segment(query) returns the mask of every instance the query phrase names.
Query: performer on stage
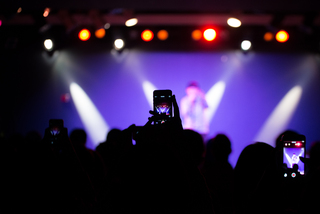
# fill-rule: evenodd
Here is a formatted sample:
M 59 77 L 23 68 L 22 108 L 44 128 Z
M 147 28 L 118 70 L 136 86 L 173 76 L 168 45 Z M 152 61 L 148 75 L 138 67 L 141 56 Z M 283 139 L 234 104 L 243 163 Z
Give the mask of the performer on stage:
M 204 140 L 209 131 L 209 126 L 208 122 L 205 117 L 206 113 L 205 114 L 207 107 L 208 109 L 208 105 L 206 101 L 204 92 L 202 91 L 196 82 L 192 82 L 187 86 L 186 91 L 186 96 L 181 99 L 180 106 L 180 111 L 184 129 L 190 129 L 196 131 L 203 136 Z

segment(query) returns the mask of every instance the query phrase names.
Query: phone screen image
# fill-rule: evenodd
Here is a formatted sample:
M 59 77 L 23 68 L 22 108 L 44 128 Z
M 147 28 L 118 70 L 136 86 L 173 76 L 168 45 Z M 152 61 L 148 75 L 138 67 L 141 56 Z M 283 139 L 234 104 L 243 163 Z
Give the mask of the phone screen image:
M 155 109 L 157 113 L 161 114 L 165 114 L 169 117 L 171 117 L 172 109 L 169 103 L 165 102 L 161 103 L 155 104 Z
M 58 127 L 52 127 L 50 130 L 50 132 L 52 136 L 56 136 L 56 135 L 60 134 L 60 128 Z
M 61 129 L 63 128 L 64 124 L 63 120 L 59 119 L 53 119 L 49 120 L 50 135 L 51 134 L 52 136 L 56 136 L 56 135 L 60 134 Z
M 154 111 L 160 115 L 161 115 L 160 118 L 156 123 L 163 123 L 167 120 L 172 117 L 172 94 L 171 90 L 156 90 L 153 95 L 154 103 Z
M 301 140 L 303 141 L 284 141 L 283 144 L 283 164 L 286 164 L 288 170 L 291 169 L 293 169 L 294 164 L 298 165 L 298 172 L 302 175 L 304 175 L 305 171 L 304 167 L 304 163 L 300 160 L 300 157 L 305 157 L 305 141 Z

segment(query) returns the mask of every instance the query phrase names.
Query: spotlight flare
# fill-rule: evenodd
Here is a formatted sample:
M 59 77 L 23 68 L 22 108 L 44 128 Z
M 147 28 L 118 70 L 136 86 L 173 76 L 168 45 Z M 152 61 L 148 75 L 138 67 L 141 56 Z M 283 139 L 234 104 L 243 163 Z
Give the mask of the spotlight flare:
M 125 24 L 128 28 L 129 27 L 135 26 L 138 22 L 138 19 L 136 18 L 132 18 L 128 20 L 125 22 Z
M 114 46 L 116 50 L 119 50 L 123 48 L 124 46 L 124 41 L 121 39 L 116 39 L 114 42 Z
M 141 37 L 144 41 L 148 42 L 152 40 L 154 36 L 153 32 L 150 30 L 144 30 L 141 35 Z
M 45 49 L 49 51 L 53 49 L 53 41 L 50 39 L 46 39 L 44 42 L 44 47 L 47 48 Z
M 82 29 L 79 33 L 78 35 L 79 39 L 83 41 L 87 41 L 91 36 L 91 34 L 89 30 L 87 29 Z
M 216 32 L 215 30 L 210 28 L 211 29 L 206 29 L 203 34 L 203 36 L 205 39 L 205 40 L 209 41 L 213 41 L 216 37 Z
M 230 18 L 227 20 L 227 24 L 232 27 L 236 28 L 241 26 L 241 21 L 238 19 L 234 18 Z
M 249 50 L 251 47 L 251 42 L 249 40 L 245 40 L 243 41 L 242 41 L 241 45 L 241 49 L 245 51 Z
M 276 34 L 276 40 L 279 42 L 283 43 L 287 41 L 289 39 L 289 35 L 286 31 L 282 30 L 280 31 Z
M 192 33 L 192 35 L 191 35 L 193 40 L 197 41 L 201 39 L 202 37 L 202 32 L 201 31 L 197 29 L 198 30 L 194 30 Z

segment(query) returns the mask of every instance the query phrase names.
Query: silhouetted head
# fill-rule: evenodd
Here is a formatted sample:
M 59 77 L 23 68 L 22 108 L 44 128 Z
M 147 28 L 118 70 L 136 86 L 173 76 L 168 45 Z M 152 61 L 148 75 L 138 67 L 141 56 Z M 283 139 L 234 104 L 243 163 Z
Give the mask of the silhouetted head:
M 181 142 L 180 147 L 181 155 L 184 161 L 186 162 L 197 166 L 198 165 L 202 162 L 203 158 L 204 148 L 204 144 L 202 136 L 197 132 L 192 130 L 186 129 L 187 130 L 183 130 L 183 139 Z
M 73 144 L 77 146 L 85 146 L 87 140 L 87 136 L 86 132 L 82 129 L 74 129 L 70 134 L 70 139 Z
M 9 137 L 7 143 L 8 141 L 8 145 L 16 151 L 21 151 L 19 150 L 24 149 L 25 145 L 25 139 L 22 134 L 18 133 L 15 133 L 13 134 Z
M 268 144 L 260 142 L 252 144 L 244 148 L 240 155 L 234 170 L 235 180 L 235 186 L 234 191 L 236 199 L 236 207 L 237 213 L 271 213 L 278 208 L 281 195 L 283 189 L 279 187 L 281 180 L 276 172 L 275 152 L 275 148 Z
M 115 144 L 119 139 L 120 133 L 121 135 L 121 130 L 119 129 L 113 128 L 115 129 L 112 129 L 108 132 L 106 140 L 107 143 L 110 143 Z
M 36 144 L 40 143 L 40 142 L 42 139 L 42 137 L 40 133 L 36 131 L 31 131 L 27 133 L 25 138 L 27 143 L 30 144 L 34 144 L 32 145 Z
M 206 147 L 206 160 L 210 161 L 215 160 L 223 160 L 227 161 L 230 154 L 232 150 L 231 149 L 231 143 L 229 139 L 226 135 L 222 134 L 218 134 L 213 138 L 208 141 Z
M 257 143 L 249 145 L 242 151 L 238 159 L 237 163 L 235 167 L 235 173 L 236 179 L 243 180 L 242 184 L 244 188 L 247 184 L 249 189 L 251 185 L 254 186 L 258 183 L 267 167 L 271 164 L 275 164 L 275 149 L 268 144 L 261 142 L 257 142 Z

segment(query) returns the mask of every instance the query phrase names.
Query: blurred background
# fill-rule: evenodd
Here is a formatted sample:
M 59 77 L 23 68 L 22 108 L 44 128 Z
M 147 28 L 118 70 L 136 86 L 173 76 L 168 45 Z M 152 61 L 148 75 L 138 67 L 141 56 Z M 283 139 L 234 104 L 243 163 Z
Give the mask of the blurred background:
M 320 22 L 319 3 L 315 0 L 300 1 L 276 0 L 259 2 L 250 0 L 242 1 L 229 0 L 171 1 L 103 1 L 99 0 L 83 1 L 54 1 L 38 2 L 33 0 L 6 2 L 0 6 L 0 135 L 5 138 L 15 133 L 25 134 L 36 129 L 41 135 L 49 124 L 49 119 L 62 119 L 69 132 L 76 128 L 84 128 L 89 136 L 87 146 L 93 149 L 101 142 L 105 140 L 106 135 L 111 128 L 125 129 L 132 124 L 144 125 L 152 108 L 152 90 L 157 89 L 171 89 L 179 102 L 184 95 L 186 86 L 192 81 L 197 81 L 206 95 L 210 111 L 210 138 L 222 132 L 231 139 L 233 152 L 230 157 L 231 164 L 235 164 L 240 153 L 245 146 L 256 141 L 262 141 L 274 146 L 276 137 L 288 128 L 306 136 L 308 148 L 313 141 L 320 140 L 320 98 Z

